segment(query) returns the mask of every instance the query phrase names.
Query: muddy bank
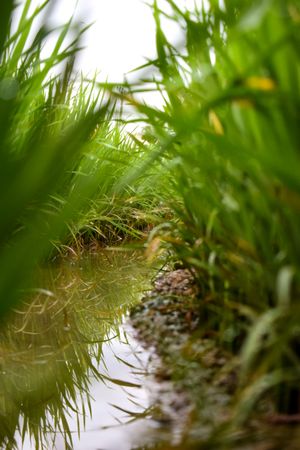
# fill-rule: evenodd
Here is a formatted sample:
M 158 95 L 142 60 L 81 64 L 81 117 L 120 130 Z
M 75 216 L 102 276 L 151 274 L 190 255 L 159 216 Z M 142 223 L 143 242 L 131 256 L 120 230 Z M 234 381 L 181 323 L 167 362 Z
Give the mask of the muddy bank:
M 143 298 L 142 303 L 131 309 L 130 322 L 135 331 L 137 337 L 145 348 L 152 350 L 154 360 L 157 367 L 155 373 L 158 389 L 154 394 L 157 406 L 156 419 L 166 426 L 174 437 L 173 442 L 162 444 L 161 449 L 172 448 L 184 449 L 193 448 L 214 449 L 218 448 L 231 449 L 280 450 L 284 449 L 294 450 L 299 449 L 300 428 L 298 424 L 275 424 L 270 418 L 276 418 L 271 400 L 266 398 L 257 405 L 254 412 L 245 424 L 232 426 L 232 418 L 236 412 L 239 364 L 238 357 L 217 346 L 216 341 L 201 331 L 201 315 L 199 305 L 201 300 L 192 276 L 186 269 L 180 269 L 162 275 L 156 279 L 152 290 Z
M 180 269 L 159 277 L 155 282 L 153 289 L 131 313 L 131 323 L 136 331 L 136 335 L 147 349 L 152 349 L 153 353 L 159 356 L 161 363 L 156 372 L 156 378 L 161 382 L 162 392 L 157 393 L 158 403 L 161 407 L 160 413 L 164 421 L 174 427 L 177 422 L 183 424 L 182 428 L 181 439 L 185 439 L 187 434 L 190 440 L 207 439 L 216 425 L 221 423 L 227 418 L 229 413 L 228 408 L 232 395 L 236 387 L 236 369 L 232 357 L 217 347 L 212 339 L 201 337 L 198 332 L 201 320 L 197 295 L 197 288 L 190 273 L 186 270 Z M 166 392 L 166 382 L 169 382 L 169 392 Z M 172 391 L 176 392 L 175 398 Z

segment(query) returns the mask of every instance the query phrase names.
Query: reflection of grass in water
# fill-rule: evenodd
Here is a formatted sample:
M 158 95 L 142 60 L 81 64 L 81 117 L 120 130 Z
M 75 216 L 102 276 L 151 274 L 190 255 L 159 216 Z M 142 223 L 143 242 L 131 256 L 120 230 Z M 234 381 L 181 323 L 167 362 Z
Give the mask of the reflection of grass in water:
M 105 364 L 102 360 L 102 344 L 108 337 L 119 333 L 118 327 L 129 304 L 135 301 L 144 287 L 145 271 L 135 256 L 109 254 L 106 258 L 92 257 L 77 261 L 65 261 L 53 267 L 41 270 L 39 284 L 44 287 L 35 291 L 18 311 L 13 314 L 9 323 L 0 334 L 2 343 L 0 357 L 2 373 L 0 379 L 0 440 L 8 448 L 13 447 L 13 436 L 17 430 L 24 437 L 27 432 L 33 437 L 39 448 L 49 445 L 43 432 L 54 433 L 61 432 L 65 437 L 66 447 L 73 442 L 68 423 L 68 410 L 76 412 L 78 425 L 91 410 L 89 397 L 90 377 L 92 376 L 97 380 L 107 380 L 107 376 L 99 373 L 96 366 L 100 363 Z M 20 416 L 23 422 L 20 426 Z

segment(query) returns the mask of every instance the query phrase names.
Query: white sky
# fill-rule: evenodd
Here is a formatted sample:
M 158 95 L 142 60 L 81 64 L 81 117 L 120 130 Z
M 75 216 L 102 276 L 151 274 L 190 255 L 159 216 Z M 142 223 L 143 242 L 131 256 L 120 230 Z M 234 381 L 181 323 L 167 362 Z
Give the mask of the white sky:
M 81 70 L 85 73 L 93 73 L 97 70 L 101 72 L 103 79 L 108 76 L 110 81 L 122 81 L 123 74 L 144 63 L 146 58 L 153 58 L 155 54 L 155 27 L 151 9 L 146 3 L 146 0 L 57 0 L 51 22 L 56 25 L 65 23 L 76 10 L 75 18 L 84 24 L 95 23 L 87 32 L 83 42 L 86 47 L 80 58 Z M 165 24 L 168 37 L 173 42 L 179 41 L 179 27 L 168 20 Z M 177 0 L 176 4 L 181 7 L 193 8 L 193 3 L 200 4 L 202 0 Z M 159 6 L 164 10 L 169 11 L 169 7 L 164 0 L 159 0 Z M 41 4 L 42 0 L 32 0 L 33 6 Z
M 108 77 L 110 81 L 122 81 L 124 73 L 145 62 L 143 56 L 155 56 L 154 25 L 150 9 L 140 0 L 79 0 L 75 18 L 80 20 L 86 24 L 94 22 L 93 26 L 86 34 L 83 42 L 86 48 L 82 53 L 80 60 L 80 69 L 85 73 L 92 73 L 99 69 L 103 78 Z M 60 0 L 55 11 L 54 22 L 64 22 L 74 10 L 76 0 Z
M 123 74 L 144 63 L 146 57 L 151 58 L 155 57 L 155 27 L 151 9 L 144 0 L 78 0 L 77 13 L 75 17 L 80 19 L 86 24 L 96 22 L 87 33 L 85 41 L 86 48 L 81 57 L 82 70 L 86 73 L 100 70 L 104 77 L 108 76 L 110 81 L 122 81 Z M 55 16 L 55 20 L 62 21 L 66 20 L 74 10 L 77 0 L 58 0 Z M 166 25 L 166 30 L 171 41 L 176 42 L 179 38 L 179 30 L 175 23 L 168 21 Z M 176 5 L 192 7 L 194 0 L 177 0 Z M 168 10 L 168 6 L 164 1 L 160 0 L 160 5 L 164 10 Z
M 92 76 L 97 71 L 99 81 L 122 82 L 124 75 L 131 70 L 145 63 L 147 58 L 151 59 L 156 56 L 155 45 L 155 26 L 151 8 L 146 4 L 146 0 L 57 0 L 51 19 L 51 25 L 55 26 L 67 22 L 75 11 L 74 20 L 79 21 L 84 25 L 95 23 L 86 33 L 83 40 L 84 49 L 78 59 L 77 68 L 88 76 Z M 169 21 L 164 21 L 164 29 L 169 40 L 174 43 L 180 41 L 180 29 L 176 23 Z M 205 0 L 177 0 L 176 3 L 179 7 L 193 9 L 195 3 L 199 5 Z M 152 94 L 147 96 L 147 102 L 154 104 L 162 104 L 160 94 Z M 159 6 L 165 11 L 170 11 L 169 5 L 163 0 L 158 0 Z M 32 7 L 42 4 L 42 0 L 32 0 Z M 47 44 L 51 47 L 51 38 Z M 21 4 L 26 0 L 18 0 Z

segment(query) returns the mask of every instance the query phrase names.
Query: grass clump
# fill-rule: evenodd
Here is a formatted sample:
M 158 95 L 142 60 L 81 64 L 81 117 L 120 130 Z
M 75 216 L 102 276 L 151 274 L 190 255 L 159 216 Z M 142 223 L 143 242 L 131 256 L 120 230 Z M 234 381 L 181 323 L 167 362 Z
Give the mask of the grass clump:
M 139 104 L 138 109 L 152 129 L 158 145 L 152 158 L 160 157 L 172 178 L 172 187 L 169 205 L 177 221 L 159 227 L 153 237 L 165 242 L 180 263 L 190 268 L 197 278 L 200 289 L 200 307 L 203 311 L 203 333 L 210 329 L 215 330 L 218 341 L 235 352 L 241 350 L 242 372 L 239 417 L 247 417 L 240 411 L 248 411 L 249 400 L 243 388 L 253 384 L 251 406 L 265 391 L 277 385 L 278 411 L 287 413 L 300 412 L 298 389 L 300 348 L 299 343 L 300 244 L 299 147 L 300 62 L 298 49 L 300 44 L 299 23 L 300 12 L 297 1 L 272 0 L 263 2 L 211 2 L 193 11 L 180 9 L 175 2 L 168 0 L 173 13 L 167 18 L 181 24 L 186 44 L 181 48 L 176 48 L 166 39 L 160 18 L 165 15 L 154 1 L 154 17 L 156 21 L 157 58 L 151 65 L 160 72 L 155 81 L 167 101 L 161 111 Z
M 297 0 L 235 1 L 210 1 L 192 11 L 181 9 L 173 0 L 166 0 L 172 10 L 167 17 L 154 0 L 153 11 L 156 27 L 157 58 L 146 65 L 151 73 L 136 85 L 124 84 L 125 94 L 114 93 L 114 84 L 106 84 L 106 94 L 95 80 L 77 82 L 72 71 L 80 41 L 81 31 L 70 45 L 63 44 L 72 27 L 70 22 L 61 29 L 51 55 L 44 59 L 41 46 L 50 32 L 45 21 L 31 41 L 29 37 L 33 20 L 52 2 L 48 1 L 29 14 L 31 2 L 26 0 L 16 33 L 10 33 L 10 19 L 15 2 L 6 2 L 0 25 L 0 141 L 1 145 L 0 166 L 1 208 L 4 213 L 0 225 L 0 312 L 1 316 L 16 303 L 36 264 L 49 254 L 53 242 L 70 246 L 75 240 L 79 249 L 96 236 L 107 242 L 116 241 L 125 236 L 144 237 L 150 229 L 148 255 L 153 258 L 162 242 L 170 250 L 175 261 L 191 270 L 198 282 L 203 334 L 212 329 L 218 342 L 234 352 L 240 352 L 241 372 L 236 423 L 244 421 L 258 399 L 271 389 L 277 400 L 277 411 L 291 414 L 300 412 L 299 377 L 300 338 L 299 330 L 300 222 L 299 140 L 300 70 L 299 48 L 300 40 L 300 8 Z M 116 99 L 120 97 L 133 104 L 142 120 L 147 123 L 147 140 L 140 140 L 134 135 L 127 135 L 114 123 Z M 161 17 L 181 23 L 185 45 L 176 49 L 166 38 Z M 134 100 L 134 94 L 148 90 L 148 84 L 161 92 L 165 99 L 164 108 L 156 109 Z M 52 75 L 53 67 L 64 66 L 59 76 Z
M 12 19 L 15 6 L 15 1 L 8 1 L 1 17 L 0 58 L 1 62 L 0 79 L 0 141 L 1 145 L 0 166 L 0 186 L 2 194 L 0 204 L 2 214 L 0 227 L 1 248 L 0 253 L 0 317 L 14 306 L 20 296 L 20 290 L 30 284 L 30 276 L 37 263 L 48 256 L 53 250 L 53 243 L 60 248 L 62 244 L 74 242 L 73 235 L 77 240 L 80 234 L 101 236 L 108 241 L 114 230 L 121 230 L 123 235 L 140 236 L 141 232 L 133 230 L 138 219 L 128 220 L 131 213 L 130 198 L 138 197 L 136 209 L 140 210 L 141 203 L 146 209 L 146 204 L 138 192 L 143 192 L 143 178 L 130 190 L 125 184 L 123 193 L 117 194 L 117 187 L 128 166 L 143 158 L 142 151 L 138 152 L 136 143 L 126 135 L 114 121 L 115 100 L 109 100 L 103 89 L 98 89 L 95 79 L 88 81 L 74 73 L 74 65 L 80 46 L 80 40 L 84 31 L 70 21 L 58 30 L 50 30 L 46 19 L 54 2 L 47 0 L 40 6 L 33 9 L 31 0 L 26 0 L 21 7 L 20 17 L 12 30 Z M 47 57 L 43 51 L 44 42 L 52 32 L 57 32 L 52 51 Z M 35 33 L 36 23 L 40 25 Z M 123 208 L 124 200 L 128 207 Z

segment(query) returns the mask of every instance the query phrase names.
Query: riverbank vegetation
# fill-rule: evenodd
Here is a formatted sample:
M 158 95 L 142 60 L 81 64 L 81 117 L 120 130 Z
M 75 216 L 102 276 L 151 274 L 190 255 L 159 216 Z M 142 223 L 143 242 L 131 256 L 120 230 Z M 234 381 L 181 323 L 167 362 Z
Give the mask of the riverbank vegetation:
M 94 240 L 114 243 L 127 237 L 141 239 L 150 259 L 164 251 L 169 263 L 189 269 L 197 281 L 200 312 L 203 318 L 199 332 L 213 335 L 217 342 L 240 357 L 240 380 L 233 423 L 245 421 L 257 401 L 271 390 L 279 414 L 300 414 L 299 369 L 300 222 L 299 133 L 300 80 L 300 10 L 297 0 L 233 1 L 212 1 L 191 11 L 181 9 L 171 0 L 167 0 L 170 11 L 167 16 L 154 0 L 153 14 L 156 25 L 157 58 L 146 65 L 146 76 L 137 84 L 124 83 L 123 87 L 83 80 L 76 81 L 73 69 L 81 34 L 78 30 L 72 43 L 65 44 L 65 37 L 77 27 L 68 22 L 61 30 L 51 55 L 43 59 L 42 47 L 50 32 L 45 21 L 33 37 L 30 32 L 39 9 L 29 14 L 31 0 L 27 0 L 15 33 L 8 32 L 14 1 L 7 1 L 1 20 L 0 50 L 1 54 L 0 89 L 1 192 L 1 196 L 0 311 L 2 315 L 17 302 L 37 263 L 53 254 L 54 249 L 78 248 Z M 135 107 L 137 118 L 147 125 L 147 137 L 126 131 L 120 113 L 122 103 Z M 135 93 L 150 89 L 159 90 L 164 98 L 164 106 L 159 110 L 136 100 Z M 167 40 L 163 25 L 165 19 L 181 25 L 185 43 L 176 48 Z M 52 74 L 55 67 L 59 67 L 59 75 Z M 52 3 L 47 1 L 41 10 Z
M 43 20 L 36 32 L 32 32 L 33 24 L 43 13 L 47 13 L 53 2 L 47 1 L 39 8 L 32 10 L 29 0 L 24 3 L 23 10 L 14 32 L 9 31 L 15 1 L 8 1 L 5 12 L 1 18 L 1 30 L 7 30 L 3 34 L 0 48 L 1 54 L 0 108 L 1 120 L 0 138 L 1 142 L 1 212 L 1 244 L 0 265 L 2 275 L 0 285 L 0 311 L 3 315 L 17 300 L 20 288 L 24 288 L 35 265 L 50 254 L 54 245 L 61 250 L 70 242 L 70 236 L 76 236 L 77 245 L 81 239 L 93 235 L 105 239 L 117 240 L 116 234 L 140 237 L 144 227 L 154 220 L 155 202 L 153 180 L 142 178 L 121 190 L 117 188 L 127 169 L 143 159 L 143 152 L 127 134 L 112 119 L 115 107 L 115 99 L 109 99 L 104 90 L 96 88 L 95 81 L 85 82 L 82 76 L 76 79 L 73 68 L 83 30 L 78 32 L 76 24 L 67 23 L 59 32 L 50 55 L 44 56 L 43 47 L 51 31 Z M 70 43 L 70 35 L 75 32 L 75 37 Z
M 244 417 L 262 394 L 270 389 L 276 390 L 278 411 L 288 413 L 299 412 L 298 388 L 299 372 L 299 232 L 299 88 L 299 5 L 295 2 L 270 1 L 257 3 L 252 1 L 240 3 L 225 2 L 225 9 L 215 2 L 192 13 L 181 10 L 170 0 L 173 11 L 172 19 L 182 23 L 186 38 L 186 46 L 179 51 L 168 42 L 162 28 L 158 6 L 154 4 L 154 14 L 157 26 L 157 60 L 152 63 L 160 73 L 158 84 L 168 97 L 163 112 L 141 107 L 159 143 L 166 170 L 171 172 L 176 201 L 171 200 L 170 206 L 177 220 L 160 227 L 152 236 L 171 248 L 175 259 L 194 273 L 200 288 L 199 304 L 203 315 L 203 333 L 213 329 L 218 342 L 233 350 L 241 352 L 241 373 L 238 418 Z

